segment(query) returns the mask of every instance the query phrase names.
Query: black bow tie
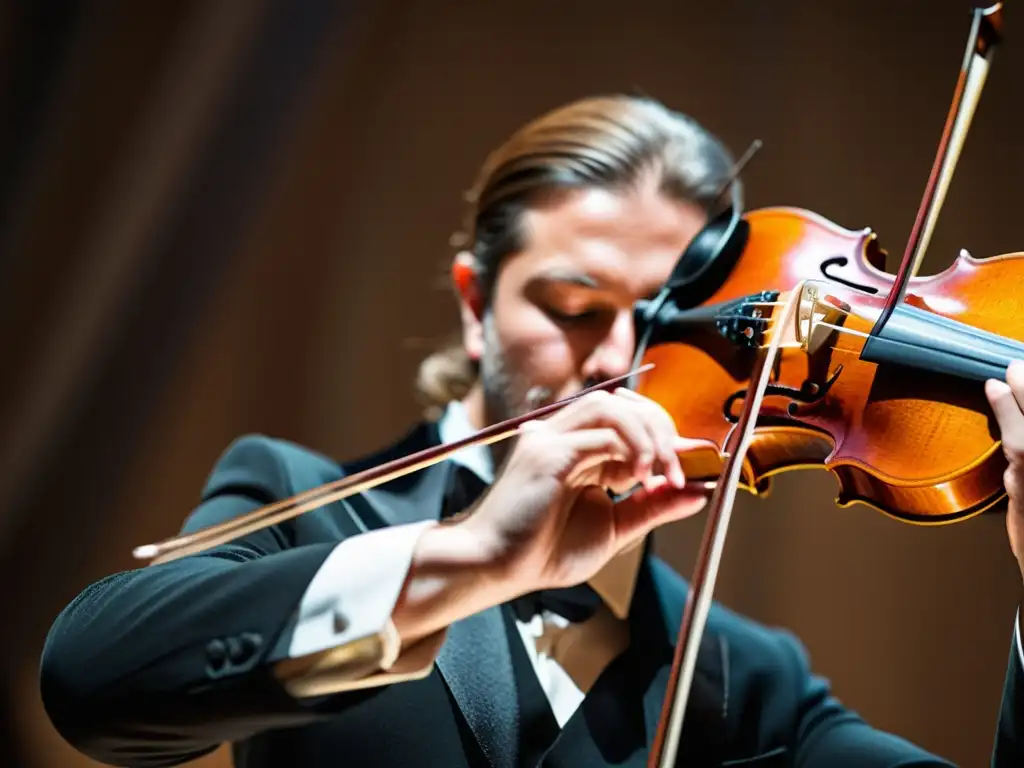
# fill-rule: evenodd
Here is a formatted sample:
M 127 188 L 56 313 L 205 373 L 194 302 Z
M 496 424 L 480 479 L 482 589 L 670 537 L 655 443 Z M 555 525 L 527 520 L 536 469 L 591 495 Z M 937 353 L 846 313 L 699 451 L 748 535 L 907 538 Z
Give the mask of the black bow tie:
M 508 604 L 520 621 L 528 622 L 535 616 L 547 611 L 559 615 L 571 622 L 581 622 L 591 617 L 601 605 L 601 598 L 587 583 L 571 587 L 536 591 L 511 600 Z M 468 508 L 487 490 L 488 486 L 475 472 L 457 463 L 452 469 L 442 511 L 442 518 L 449 518 Z

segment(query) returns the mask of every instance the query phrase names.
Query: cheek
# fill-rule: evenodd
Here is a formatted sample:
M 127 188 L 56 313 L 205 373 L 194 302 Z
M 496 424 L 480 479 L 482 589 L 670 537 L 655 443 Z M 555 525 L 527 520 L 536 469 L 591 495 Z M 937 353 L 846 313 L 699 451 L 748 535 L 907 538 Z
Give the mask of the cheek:
M 506 364 L 517 373 L 522 375 L 531 383 L 559 390 L 566 381 L 575 375 L 574 360 L 571 346 L 562 330 L 539 311 L 530 309 L 511 316 L 506 315 L 497 327 L 499 342 Z

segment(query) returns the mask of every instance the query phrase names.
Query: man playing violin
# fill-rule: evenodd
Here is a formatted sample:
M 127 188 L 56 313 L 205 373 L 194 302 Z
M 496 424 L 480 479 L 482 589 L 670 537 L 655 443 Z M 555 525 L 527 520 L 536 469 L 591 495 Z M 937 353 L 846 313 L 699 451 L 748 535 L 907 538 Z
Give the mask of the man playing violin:
M 707 499 L 686 484 L 677 455 L 690 445 L 661 406 L 626 390 L 588 394 L 505 443 L 468 449 L 434 466 L 196 555 L 111 576 L 86 588 L 56 619 L 43 652 L 40 690 L 55 728 L 78 750 L 104 763 L 131 766 L 178 766 L 231 741 L 237 766 L 446 766 L 645 766 L 657 726 L 688 586 L 647 548 L 650 531 L 701 511 Z M 241 436 L 219 458 L 183 530 L 198 530 L 399 456 L 461 438 L 476 430 L 628 371 L 635 348 L 633 304 L 657 292 L 689 242 L 717 211 L 734 162 L 725 148 L 694 121 L 645 98 L 582 99 L 525 125 L 488 158 L 475 185 L 466 243 L 451 267 L 462 318 L 462 342 L 425 360 L 418 383 L 439 411 L 378 455 L 342 464 L 302 446 L 263 436 Z M 872 728 L 833 697 L 795 637 L 714 606 L 703 638 L 677 763 L 682 766 L 949 766 L 905 740 Z M 1006 477 L 1010 544 L 1024 570 L 1024 411 L 1024 368 L 1012 367 L 1006 384 L 986 384 L 1011 468 Z M 992 764 L 1024 764 L 1024 665 L 1015 628 Z M 608 492 L 640 488 L 614 504 Z

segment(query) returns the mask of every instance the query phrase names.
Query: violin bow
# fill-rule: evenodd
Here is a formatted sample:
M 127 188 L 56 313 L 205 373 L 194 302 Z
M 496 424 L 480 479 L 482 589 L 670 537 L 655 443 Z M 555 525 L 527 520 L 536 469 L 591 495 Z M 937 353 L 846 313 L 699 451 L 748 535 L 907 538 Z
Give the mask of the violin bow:
M 783 332 L 773 332 L 769 344 L 760 348 L 752 377 L 738 422 L 729 435 L 724 453 L 726 460 L 713 493 L 677 641 L 675 654 L 656 735 L 648 760 L 648 768 L 675 768 L 685 715 L 700 645 L 712 603 L 714 589 L 745 456 L 754 433 L 763 396 L 783 338 Z M 1001 38 L 1003 5 L 999 2 L 987 8 L 975 8 L 966 51 L 933 166 L 901 264 L 883 310 L 871 331 L 874 336 L 880 331 L 897 305 L 903 300 L 911 277 L 917 274 L 934 229 L 986 79 L 993 54 Z M 798 311 L 808 298 L 806 282 L 793 289 L 782 307 L 776 309 L 781 315 L 772 327 L 794 331 L 796 339 L 804 337 L 795 326 L 808 313 Z
M 964 57 L 956 84 L 953 98 L 930 173 L 902 261 L 884 307 L 870 332 L 874 337 L 879 334 L 894 310 L 904 299 L 911 278 L 917 275 L 929 244 L 985 84 L 994 54 L 1002 39 L 1003 17 L 1003 2 L 998 2 L 986 8 L 975 8 L 972 15 L 972 23 Z
M 737 423 L 727 438 L 724 454 L 726 460 L 709 504 L 709 511 L 685 608 L 659 724 L 649 757 L 649 768 L 674 768 L 682 730 L 683 720 L 695 669 L 699 647 L 712 603 L 714 589 L 745 457 L 756 428 L 758 412 L 787 328 L 792 328 L 799 319 L 798 310 L 804 294 L 804 283 L 793 290 L 781 308 L 776 307 L 774 312 L 778 317 L 772 318 L 769 345 L 760 347 L 750 386 Z
M 224 522 L 206 527 L 195 532 L 136 547 L 132 552 L 135 559 L 150 560 L 152 566 L 204 551 L 260 530 L 438 463 L 460 450 L 477 445 L 489 445 L 506 439 L 518 433 L 522 424 L 548 416 L 592 391 L 609 389 L 655 367 L 650 362 L 624 374 L 604 381 L 557 401 L 482 429 L 472 435 L 452 443 L 428 448 L 262 507 Z

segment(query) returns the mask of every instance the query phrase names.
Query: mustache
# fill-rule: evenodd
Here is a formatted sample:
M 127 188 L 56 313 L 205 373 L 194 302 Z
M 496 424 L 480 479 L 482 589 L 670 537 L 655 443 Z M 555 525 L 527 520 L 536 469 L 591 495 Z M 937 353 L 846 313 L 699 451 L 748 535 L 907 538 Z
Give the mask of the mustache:
M 530 388 L 526 394 L 525 403 L 528 410 L 535 410 L 549 404 L 555 400 L 556 394 L 553 390 L 547 387 L 537 385 Z M 576 392 L 582 391 L 599 384 L 607 379 L 596 377 L 588 377 L 582 384 Z M 567 397 L 574 393 L 564 395 Z
M 554 394 L 552 390 L 546 387 L 538 386 L 533 386 L 528 391 L 525 398 L 525 404 L 528 411 L 535 410 L 553 402 Z

